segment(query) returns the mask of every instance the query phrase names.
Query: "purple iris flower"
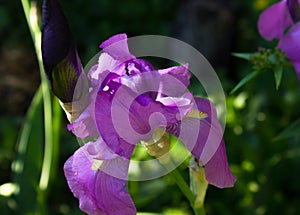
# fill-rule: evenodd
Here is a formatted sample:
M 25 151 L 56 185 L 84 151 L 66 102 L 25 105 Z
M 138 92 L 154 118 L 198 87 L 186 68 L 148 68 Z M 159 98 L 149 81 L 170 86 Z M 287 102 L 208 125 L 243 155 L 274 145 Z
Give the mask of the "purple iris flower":
M 258 28 L 259 32 L 266 40 L 279 39 L 278 48 L 282 50 L 293 64 L 299 79 L 300 79 L 300 24 L 300 0 L 283 0 L 266 9 L 260 16 L 258 23 Z
M 170 67 L 166 69 L 156 70 L 146 60 L 138 59 L 129 52 L 126 34 L 119 34 L 110 38 L 100 45 L 103 51 L 99 58 L 98 63 L 89 70 L 88 77 L 90 82 L 89 99 L 89 104 L 77 119 L 67 127 L 79 138 L 89 138 L 89 142 L 78 149 L 65 163 L 64 170 L 70 189 L 79 200 L 80 208 L 89 214 L 129 215 L 136 214 L 135 206 L 126 188 L 130 158 L 137 143 L 141 141 L 149 142 L 158 131 L 176 136 L 185 144 L 187 148 L 204 166 L 206 178 L 210 184 L 221 188 L 233 186 L 236 179 L 229 170 L 224 141 L 222 137 L 222 130 L 214 106 L 208 99 L 200 98 L 194 98 L 191 93 L 187 91 L 190 76 L 187 65 Z

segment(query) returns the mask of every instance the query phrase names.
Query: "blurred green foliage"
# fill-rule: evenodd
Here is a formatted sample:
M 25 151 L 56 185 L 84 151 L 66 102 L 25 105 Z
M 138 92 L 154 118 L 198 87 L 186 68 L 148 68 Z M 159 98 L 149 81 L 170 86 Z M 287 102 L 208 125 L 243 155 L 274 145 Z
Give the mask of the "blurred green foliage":
M 300 92 L 298 79 L 292 69 L 285 69 L 283 73 L 281 85 L 277 91 L 272 72 L 265 72 L 249 82 L 233 94 L 227 96 L 227 123 L 225 133 L 225 139 L 227 146 L 228 157 L 232 171 L 237 177 L 235 188 L 222 190 L 209 186 L 205 204 L 207 214 L 229 215 L 233 214 L 252 215 L 269 215 L 273 214 L 292 215 L 300 214 L 300 148 L 299 121 Z M 145 34 L 156 34 L 172 36 L 177 13 L 184 1 L 174 0 L 151 0 L 147 1 L 133 0 L 122 1 L 118 0 L 90 0 L 86 1 L 60 1 L 63 7 L 78 45 L 80 54 L 84 66 L 91 57 L 99 51 L 98 46 L 101 42 L 113 34 L 125 32 L 130 36 Z M 30 191 L 22 190 L 8 196 L 0 195 L 0 214 L 34 214 L 36 207 L 31 202 L 41 201 L 37 196 L 37 182 L 27 182 L 26 180 L 40 173 L 36 170 L 31 170 L 41 165 L 43 141 L 42 122 L 42 115 L 41 110 L 37 109 L 31 144 L 28 150 L 35 154 L 33 164 L 27 168 L 29 172 L 19 179 L 15 177 L 11 167 L 13 162 L 17 159 L 19 131 L 24 124 L 25 114 L 7 116 L 1 115 L 0 122 L 0 185 L 18 180 L 23 183 L 28 183 L 22 188 L 35 189 Z M 150 181 L 138 182 L 129 181 L 128 186 L 139 212 L 148 212 L 162 214 L 174 214 L 191 215 L 192 211 L 187 200 L 180 192 L 171 176 L 167 176 Z M 68 187 L 62 170 L 65 160 L 79 147 L 75 138 L 66 129 L 67 120 L 63 120 L 60 138 L 60 149 L 56 177 L 52 178 L 46 197 L 46 209 L 49 214 L 83 214 L 78 208 L 78 201 L 73 196 Z M 259 14 L 271 1 L 263 0 L 241 1 L 233 0 L 236 21 L 233 52 L 255 52 L 258 46 L 272 47 L 276 42 L 266 42 L 259 37 L 256 27 L 257 18 Z M 19 1 L 1 1 L 0 8 L 0 44 L 2 48 L 15 48 L 19 46 L 26 47 L 29 52 L 33 52 L 31 39 Z M 250 64 L 243 60 L 231 58 L 230 68 L 218 71 L 224 90 L 228 94 L 239 81 L 253 70 Z M 179 167 L 187 181 L 188 173 L 187 162 Z M 293 129 L 284 130 L 290 125 L 295 122 Z M 41 0 L 37 3 L 41 7 Z

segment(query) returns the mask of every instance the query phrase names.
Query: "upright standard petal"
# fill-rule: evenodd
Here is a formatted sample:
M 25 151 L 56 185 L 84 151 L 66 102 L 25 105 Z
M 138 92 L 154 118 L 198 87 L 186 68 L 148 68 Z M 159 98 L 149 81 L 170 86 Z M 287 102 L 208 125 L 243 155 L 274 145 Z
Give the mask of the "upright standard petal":
M 51 86 L 54 93 L 62 102 L 71 102 L 73 99 L 73 93 L 79 77 L 83 70 L 80 60 L 78 56 L 77 49 L 66 19 L 57 0 L 44 0 L 43 5 L 42 16 L 43 16 L 41 29 L 42 33 L 42 55 L 44 67 Z
M 120 82 L 128 87 L 138 94 L 145 94 L 154 99 L 155 100 L 165 97 L 180 97 L 186 92 L 190 77 L 189 72 L 186 65 L 182 66 L 175 66 L 170 68 L 159 70 L 152 71 L 142 70 L 138 70 L 142 72 L 137 72 L 129 76 L 121 76 Z
M 261 13 L 261 14 L 258 21 L 258 30 L 262 37 L 263 37 L 267 40 L 271 40 L 275 38 L 280 38 L 283 34 L 286 28 L 290 26 L 293 22 L 291 17 L 287 3 L 287 0 L 283 0 L 271 6 Z
M 136 215 L 136 210 L 134 204 L 126 189 L 126 181 L 123 177 L 127 174 L 129 162 L 125 161 L 116 163 L 112 160 L 105 160 L 107 159 L 111 159 L 110 153 L 103 154 L 103 150 L 97 153 L 94 151 L 94 142 L 91 142 L 82 147 L 75 152 L 73 156 L 68 159 L 64 166 L 65 175 L 69 186 L 73 193 L 79 200 L 79 208 L 90 215 L 118 215 L 122 214 L 127 215 Z M 114 175 L 108 174 L 110 173 L 100 168 L 103 166 L 110 171 L 114 171 Z M 101 158 L 101 155 L 103 160 L 96 160 Z M 121 177 L 116 177 L 119 173 Z M 91 146 L 93 149 L 89 149 Z
M 299 80 L 300 80 L 300 34 L 300 22 L 299 22 L 290 29 L 287 33 L 287 34 L 282 37 L 279 42 L 278 47 L 285 53 L 288 58 L 293 64 L 298 76 Z
M 124 62 L 131 59 L 135 59 L 135 56 L 131 55 L 128 48 L 127 39 L 127 35 L 125 34 L 118 34 L 116 35 L 111 37 L 107 40 L 103 42 L 100 46 L 103 50 L 105 52 L 111 56 L 115 59 L 119 61 Z

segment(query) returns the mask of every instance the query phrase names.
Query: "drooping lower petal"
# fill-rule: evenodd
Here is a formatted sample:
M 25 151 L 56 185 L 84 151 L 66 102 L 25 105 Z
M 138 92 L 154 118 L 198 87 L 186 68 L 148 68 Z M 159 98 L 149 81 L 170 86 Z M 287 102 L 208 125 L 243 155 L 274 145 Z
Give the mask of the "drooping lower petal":
M 182 120 L 180 124 L 175 125 L 167 127 L 167 131 L 172 134 L 178 137 L 182 141 L 195 157 L 199 159 L 202 165 L 206 166 L 213 158 L 218 160 L 217 166 L 213 161 L 213 168 L 208 167 L 208 171 L 215 171 L 220 173 L 229 171 L 227 157 L 223 153 L 222 148 L 223 146 L 225 150 L 225 145 L 220 147 L 224 143 L 222 135 L 222 129 L 217 117 L 216 111 L 212 103 L 208 99 L 200 98 L 195 98 L 195 109 Z M 210 176 L 206 179 L 212 184 L 219 187 L 226 187 L 232 185 L 228 181 L 232 182 L 232 173 L 228 174 L 224 174 Z
M 224 141 L 222 141 L 218 149 L 210 160 L 208 161 L 204 167 L 205 171 L 205 175 L 208 182 L 213 185 L 220 188 L 231 187 L 233 187 L 236 180 L 236 178 L 231 172 L 228 165 L 226 152 L 225 145 Z
M 102 148 L 99 153 L 95 153 L 93 145 L 94 141 L 85 145 L 76 151 L 73 156 L 68 159 L 64 166 L 64 170 L 69 186 L 75 197 L 79 198 L 79 205 L 80 209 L 91 215 L 117 215 L 121 214 L 132 215 L 136 214 L 136 210 L 132 200 L 126 189 L 126 181 L 123 175 L 127 175 L 128 165 L 129 161 L 123 160 L 115 163 L 115 159 L 109 160 L 105 160 L 114 156 L 108 152 L 104 152 L 106 148 Z M 101 155 L 103 160 L 98 160 Z M 108 174 L 113 171 L 114 175 Z M 101 168 L 105 165 L 105 169 Z M 105 171 L 108 167 L 109 171 Z M 115 177 L 119 175 L 121 177 Z
M 209 161 L 218 148 L 220 143 L 222 139 L 222 131 L 218 120 L 216 116 L 215 110 L 212 104 L 209 100 L 201 98 L 196 98 L 195 101 L 194 110 L 196 113 L 191 116 L 188 115 L 184 118 L 182 120 L 180 124 L 171 126 L 167 128 L 167 131 L 176 136 L 181 140 L 192 153 L 196 157 L 201 160 L 204 165 Z
M 291 18 L 287 3 L 287 0 L 283 0 L 271 6 L 261 13 L 261 14 L 258 21 L 258 30 L 262 37 L 263 37 L 267 40 L 271 40 L 275 38 L 280 38 L 283 34 L 286 28 L 290 26 L 293 22 Z

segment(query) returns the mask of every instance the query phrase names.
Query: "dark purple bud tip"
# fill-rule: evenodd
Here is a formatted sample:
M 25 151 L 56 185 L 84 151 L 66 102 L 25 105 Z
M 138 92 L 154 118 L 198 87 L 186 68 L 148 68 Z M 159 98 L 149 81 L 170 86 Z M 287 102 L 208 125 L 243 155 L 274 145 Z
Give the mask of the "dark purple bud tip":
M 73 99 L 73 93 L 78 79 L 83 69 L 78 55 L 76 46 L 66 18 L 57 0 L 44 0 L 42 11 L 42 24 L 41 28 L 42 34 L 42 53 L 44 68 L 51 85 L 53 93 L 63 102 L 71 102 Z
M 298 0 L 287 0 L 287 3 L 290 14 L 293 21 L 295 24 L 298 20 L 299 22 L 300 16 L 300 1 Z

